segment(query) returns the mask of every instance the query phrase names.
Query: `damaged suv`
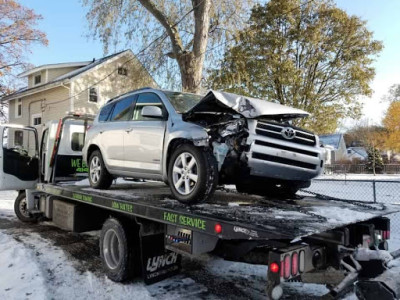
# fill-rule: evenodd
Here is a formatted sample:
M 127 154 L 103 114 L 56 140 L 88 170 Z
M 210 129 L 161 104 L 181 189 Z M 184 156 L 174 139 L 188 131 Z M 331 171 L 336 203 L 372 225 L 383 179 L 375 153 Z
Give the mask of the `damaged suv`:
M 211 197 L 217 185 L 226 184 L 235 184 L 239 192 L 270 196 L 292 196 L 301 188 L 308 187 L 311 179 L 320 174 L 323 166 L 324 151 L 319 144 L 318 137 L 312 133 L 289 124 L 291 120 L 308 116 L 307 112 L 267 101 L 211 90 L 206 96 L 146 88 L 134 91 L 111 100 L 101 109 L 92 126 L 87 133 L 83 154 L 89 168 L 89 180 L 92 187 L 105 190 L 111 185 L 113 178 L 120 176 L 163 181 L 169 185 L 174 197 L 184 203 L 190 204 L 204 201 Z

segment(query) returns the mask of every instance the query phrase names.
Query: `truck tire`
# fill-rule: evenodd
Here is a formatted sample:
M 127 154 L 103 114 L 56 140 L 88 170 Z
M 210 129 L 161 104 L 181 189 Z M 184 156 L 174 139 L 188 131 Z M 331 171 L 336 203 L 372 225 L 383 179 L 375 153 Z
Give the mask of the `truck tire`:
M 136 253 L 132 244 L 133 238 L 126 227 L 124 227 L 120 221 L 114 218 L 109 218 L 103 225 L 100 237 L 100 254 L 103 264 L 104 271 L 109 279 L 116 282 L 121 282 L 127 280 L 133 275 L 134 267 L 134 257 Z
M 19 220 L 23 222 L 33 222 L 37 221 L 36 218 L 31 217 L 28 212 L 27 209 L 26 193 L 21 191 L 15 200 L 14 205 L 14 211 Z
M 103 160 L 101 152 L 99 150 L 95 150 L 89 157 L 89 181 L 92 188 L 99 189 L 107 189 L 111 186 L 113 179 L 112 175 L 107 170 Z
M 182 203 L 187 204 L 193 204 L 206 201 L 208 199 L 213 195 L 218 182 L 218 171 L 216 159 L 208 149 L 199 147 L 189 144 L 183 144 L 175 149 L 169 162 L 168 173 L 168 180 L 171 191 L 175 198 Z

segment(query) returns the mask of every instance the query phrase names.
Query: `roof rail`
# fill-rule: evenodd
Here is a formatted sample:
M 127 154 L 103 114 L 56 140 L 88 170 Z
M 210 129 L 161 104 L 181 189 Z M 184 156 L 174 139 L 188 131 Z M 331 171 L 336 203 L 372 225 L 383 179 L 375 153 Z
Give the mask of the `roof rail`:
M 139 91 L 143 90 L 152 89 L 154 88 L 152 87 L 144 87 L 142 88 L 137 89 L 133 90 L 132 90 L 123 94 L 117 96 L 108 100 L 106 103 L 109 103 L 127 94 L 128 94 Z

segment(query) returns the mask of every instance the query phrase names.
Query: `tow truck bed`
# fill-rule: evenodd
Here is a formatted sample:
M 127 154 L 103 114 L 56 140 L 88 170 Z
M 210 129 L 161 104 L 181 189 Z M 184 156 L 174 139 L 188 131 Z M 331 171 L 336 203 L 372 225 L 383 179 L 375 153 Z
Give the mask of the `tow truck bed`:
M 235 192 L 217 191 L 212 199 L 208 202 L 203 204 L 188 206 L 181 204 L 172 198 L 168 187 L 161 183 L 151 182 L 142 183 L 122 184 L 113 185 L 110 190 L 96 190 L 89 187 L 69 184 L 39 184 L 38 190 L 48 194 L 84 203 L 167 224 L 177 225 L 184 228 L 208 234 L 215 235 L 223 239 L 258 239 L 291 240 L 323 232 L 351 224 L 386 215 L 400 211 L 400 206 L 386 204 L 339 200 L 322 200 L 315 197 L 305 197 L 301 199 L 289 200 L 266 200 L 262 197 L 240 194 Z M 222 228 L 221 233 L 215 233 L 215 224 L 220 224 Z

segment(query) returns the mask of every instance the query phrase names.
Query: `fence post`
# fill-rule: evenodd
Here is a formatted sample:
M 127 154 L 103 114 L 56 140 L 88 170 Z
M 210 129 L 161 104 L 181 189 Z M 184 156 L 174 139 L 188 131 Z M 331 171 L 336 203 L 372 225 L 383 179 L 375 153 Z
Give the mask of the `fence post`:
M 374 203 L 376 203 L 376 183 L 374 179 L 372 183 L 373 183 L 373 195 Z

